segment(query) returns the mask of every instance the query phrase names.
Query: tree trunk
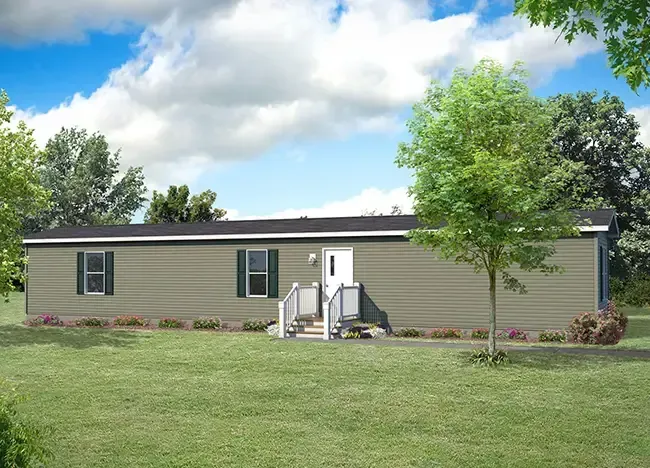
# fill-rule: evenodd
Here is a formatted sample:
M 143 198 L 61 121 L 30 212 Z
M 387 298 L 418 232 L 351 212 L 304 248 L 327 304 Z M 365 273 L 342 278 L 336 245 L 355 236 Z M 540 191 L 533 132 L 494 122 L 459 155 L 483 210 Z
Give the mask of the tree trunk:
M 490 301 L 489 324 L 488 349 L 489 355 L 492 356 L 494 355 L 496 348 L 496 271 L 489 271 L 489 281 Z

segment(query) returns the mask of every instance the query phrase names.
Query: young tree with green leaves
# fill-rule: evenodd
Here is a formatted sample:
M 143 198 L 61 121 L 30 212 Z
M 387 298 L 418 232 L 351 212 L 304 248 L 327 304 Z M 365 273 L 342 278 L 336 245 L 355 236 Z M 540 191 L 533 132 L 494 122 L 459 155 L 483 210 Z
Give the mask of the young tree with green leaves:
M 40 181 L 52 194 L 51 208 L 40 215 L 25 220 L 25 231 L 34 232 L 55 227 L 101 224 L 128 224 L 137 210 L 141 208 L 146 200 L 146 189 L 142 167 L 130 167 L 120 176 L 120 152 L 111 153 L 105 136 L 99 133 L 89 134 L 84 129 L 64 128 L 47 142 L 39 171 Z
M 636 92 L 640 86 L 650 87 L 650 0 L 515 0 L 515 14 L 526 17 L 532 25 L 550 26 L 560 30 L 560 35 L 569 43 L 573 42 L 577 35 L 586 33 L 595 38 L 604 36 L 609 62 L 615 76 L 624 77 L 629 86 Z
M 575 216 L 568 208 L 569 201 L 556 195 L 565 191 L 580 169 L 580 164 L 558 158 L 548 153 L 550 121 L 544 102 L 532 96 L 525 82 L 527 76 L 520 63 L 507 71 L 498 63 L 491 60 L 482 60 L 471 73 L 463 69 L 456 69 L 448 86 L 433 82 L 422 100 L 414 106 L 413 115 L 407 124 L 413 140 L 399 145 L 397 165 L 414 170 L 415 182 L 409 189 L 414 201 L 414 211 L 423 226 L 408 233 L 412 241 L 438 253 L 441 258 L 472 265 L 476 273 L 487 272 L 489 299 L 489 354 L 493 357 L 496 347 L 497 283 L 499 275 L 505 288 L 525 294 L 527 288 L 511 273 L 511 267 L 516 266 L 525 271 L 560 272 L 562 267 L 546 263 L 546 259 L 555 253 L 554 242 L 559 238 L 578 234 Z M 559 200 L 552 206 L 548 206 L 551 199 Z
M 226 215 L 226 210 L 214 207 L 216 200 L 217 194 L 211 190 L 207 190 L 190 198 L 190 192 L 188 186 L 184 185 L 179 187 L 171 185 L 168 190 L 167 194 L 154 191 L 150 205 L 145 215 L 144 219 L 146 223 L 175 223 L 208 222 L 220 220 Z
M 26 262 L 22 246 L 22 222 L 25 216 L 33 216 L 47 206 L 48 192 L 40 185 L 37 170 L 40 155 L 32 135 L 32 130 L 28 130 L 24 122 L 20 121 L 15 129 L 11 129 L 9 125 L 13 114 L 7 107 L 9 100 L 5 92 L 0 89 L 0 295 L 6 299 L 9 292 L 15 289 L 15 283 L 24 281 L 23 266 Z

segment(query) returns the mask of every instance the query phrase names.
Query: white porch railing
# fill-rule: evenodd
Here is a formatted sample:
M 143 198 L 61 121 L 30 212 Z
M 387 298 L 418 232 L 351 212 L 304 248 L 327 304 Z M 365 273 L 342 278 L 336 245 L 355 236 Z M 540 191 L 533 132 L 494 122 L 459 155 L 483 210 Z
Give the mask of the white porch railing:
M 279 301 L 279 318 L 280 338 L 286 338 L 287 331 L 294 331 L 293 327 L 297 321 L 301 316 L 315 316 L 319 315 L 320 287 L 320 283 L 315 282 L 308 286 L 303 286 L 298 283 L 293 283 L 292 288 L 283 301 Z
M 360 317 L 360 283 L 355 283 L 351 286 L 347 286 L 340 284 L 335 292 L 329 300 L 323 303 L 323 314 L 324 332 L 323 339 L 327 340 L 331 339 L 333 331 L 341 327 L 343 322 L 356 319 Z

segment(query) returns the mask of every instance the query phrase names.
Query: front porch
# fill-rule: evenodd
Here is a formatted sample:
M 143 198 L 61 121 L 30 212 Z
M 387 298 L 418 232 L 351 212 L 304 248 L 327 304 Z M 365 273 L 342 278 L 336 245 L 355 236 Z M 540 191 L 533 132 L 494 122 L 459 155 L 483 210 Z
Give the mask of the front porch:
M 351 285 L 339 284 L 330 298 L 324 293 L 320 283 L 315 282 L 310 285 L 303 285 L 295 282 L 284 300 L 279 302 L 279 316 L 280 338 L 299 337 L 322 337 L 323 341 L 339 337 L 342 329 L 349 327 L 352 322 L 361 318 L 361 284 L 356 282 Z

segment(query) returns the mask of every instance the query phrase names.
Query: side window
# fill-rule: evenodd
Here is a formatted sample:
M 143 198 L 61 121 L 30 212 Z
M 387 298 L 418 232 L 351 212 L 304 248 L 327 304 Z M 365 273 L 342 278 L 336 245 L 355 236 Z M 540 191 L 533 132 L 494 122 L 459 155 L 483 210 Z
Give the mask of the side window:
M 85 294 L 105 294 L 105 252 L 85 252 L 85 267 L 84 271 L 85 275 Z
M 247 260 L 247 296 L 252 297 L 268 297 L 268 250 L 247 250 L 246 254 Z

